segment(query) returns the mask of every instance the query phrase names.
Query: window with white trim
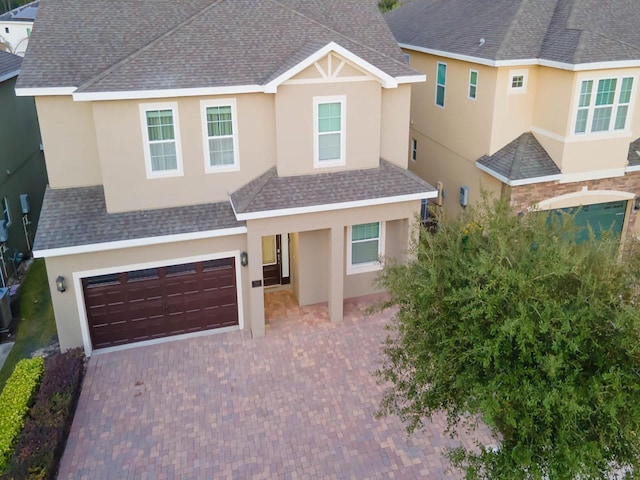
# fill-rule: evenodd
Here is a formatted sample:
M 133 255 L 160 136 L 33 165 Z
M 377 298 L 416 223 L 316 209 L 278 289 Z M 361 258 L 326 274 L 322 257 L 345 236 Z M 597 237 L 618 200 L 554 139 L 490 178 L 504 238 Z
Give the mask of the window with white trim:
M 212 101 L 201 101 L 201 107 L 203 122 L 203 130 L 205 161 L 205 172 L 214 172 L 239 170 L 237 115 L 235 98 Z
M 626 129 L 633 85 L 634 77 L 626 77 L 622 78 L 601 78 L 596 81 L 592 79 L 583 80 L 580 85 L 577 110 L 575 119 L 574 134 L 582 134 L 622 130 Z
M 510 70 L 509 73 L 509 78 L 508 93 L 512 94 L 517 93 L 526 93 L 527 87 L 528 74 L 527 70 Z
M 382 265 L 380 260 L 384 252 L 384 222 L 373 222 L 364 224 L 354 225 L 349 228 L 348 243 L 348 269 L 347 273 L 358 273 L 382 269 Z
M 445 103 L 445 96 L 446 78 L 447 64 L 438 62 L 437 64 L 436 87 L 435 102 L 437 106 L 444 107 Z
M 474 70 L 470 70 L 469 82 L 469 86 L 468 97 L 471 99 L 475 100 L 477 96 L 478 74 L 478 72 Z
M 345 163 L 346 131 L 346 96 L 337 96 L 333 97 L 314 97 L 314 166 L 318 167 L 342 165 Z
M 140 104 L 141 123 L 143 127 L 144 149 L 147 173 L 147 177 L 151 178 L 156 177 L 177 176 L 182 175 L 182 165 L 180 148 L 177 107 L 177 103 L 168 103 L 164 104 Z
M 416 139 L 412 139 L 411 146 L 411 160 L 415 162 L 417 159 L 417 141 Z
M 2 202 L 3 218 L 6 225 L 8 228 L 11 224 L 11 221 L 8 200 L 6 196 L 2 198 Z

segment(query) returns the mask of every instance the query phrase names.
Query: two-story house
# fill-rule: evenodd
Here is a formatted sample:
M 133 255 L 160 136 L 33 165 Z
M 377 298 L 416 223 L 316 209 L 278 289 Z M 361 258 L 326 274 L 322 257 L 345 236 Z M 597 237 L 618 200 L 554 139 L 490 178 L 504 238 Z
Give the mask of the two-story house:
M 374 3 L 369 0 L 304 2 L 296 0 L 94 0 L 42 0 L 17 88 L 18 94 L 35 96 L 50 179 L 35 247 L 35 255 L 45 257 L 61 348 L 83 345 L 87 353 L 161 338 L 246 328 L 256 337 L 265 334 L 264 287 L 289 282 L 299 305 L 327 302 L 328 316 L 335 322 L 343 318 L 343 299 L 372 293 L 381 257 L 403 262 L 422 200 L 436 196 L 436 190 L 406 169 L 411 85 L 425 78 L 410 67 Z M 69 30 L 59 18 L 72 18 L 84 28 Z
M 615 232 L 637 234 L 635 200 L 640 191 L 640 110 L 637 106 L 640 68 L 640 4 L 635 0 L 600 1 L 596 0 L 427 0 L 413 0 L 384 16 L 413 68 L 427 74 L 427 83 L 414 85 L 412 97 L 409 169 L 442 188 L 439 200 L 448 215 L 454 215 L 479 198 L 481 186 L 497 195 L 508 195 L 517 212 L 529 209 L 575 211 L 578 206 L 576 223 L 591 225 L 597 233 L 612 226 Z
M 37 0 L 9 11 L 0 15 L 0 49 L 23 57 L 26 51 L 33 26 L 34 20 L 37 14 L 39 0 Z
M 0 207 L 2 211 L 0 215 L 0 286 L 4 286 L 8 277 L 13 276 L 21 258 L 27 258 L 30 254 L 47 180 L 47 175 L 35 106 L 33 99 L 17 97 L 14 89 L 23 58 L 0 50 Z

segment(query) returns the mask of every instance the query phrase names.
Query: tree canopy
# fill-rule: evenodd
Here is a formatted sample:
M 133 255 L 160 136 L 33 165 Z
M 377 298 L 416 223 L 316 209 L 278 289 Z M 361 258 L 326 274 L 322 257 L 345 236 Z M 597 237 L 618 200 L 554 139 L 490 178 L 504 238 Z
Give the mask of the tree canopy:
M 616 241 L 576 243 L 571 219 L 552 221 L 543 212 L 515 216 L 507 202 L 487 198 L 476 208 L 469 208 L 460 219 L 443 223 L 436 234 L 421 233 L 412 262 L 386 267 L 378 281 L 390 292 L 390 299 L 379 308 L 397 307 L 383 351 L 383 360 L 377 374 L 386 387 L 379 414 L 398 414 L 411 433 L 435 412 L 446 411 L 449 431 L 473 427 L 471 419 L 480 418 L 493 430 L 499 448 L 480 447 L 472 452 L 459 448 L 447 452 L 454 466 L 462 468 L 467 478 L 516 479 L 601 479 L 620 472 L 640 471 L 640 344 L 638 255 L 629 253 L 621 260 Z

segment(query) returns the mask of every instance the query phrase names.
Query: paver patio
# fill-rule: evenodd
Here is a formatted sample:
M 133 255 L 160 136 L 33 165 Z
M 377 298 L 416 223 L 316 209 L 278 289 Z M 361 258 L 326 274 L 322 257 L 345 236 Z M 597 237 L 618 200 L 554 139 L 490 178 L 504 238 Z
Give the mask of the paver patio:
M 396 417 L 373 418 L 382 390 L 372 374 L 380 358 L 380 346 L 389 314 L 364 315 L 365 308 L 373 302 L 372 296 L 345 304 L 345 320 L 337 325 L 327 320 L 326 305 L 298 308 L 287 291 L 268 294 L 267 336 L 253 340 L 245 330 L 208 336 L 92 356 L 58 478 L 63 479 L 354 479 L 461 478 L 458 472 L 449 471 L 442 453 L 453 441 L 444 432 L 444 416 L 437 417 L 425 429 L 409 437 Z M 492 442 L 486 427 L 460 439 L 469 447 L 474 438 L 487 445 Z

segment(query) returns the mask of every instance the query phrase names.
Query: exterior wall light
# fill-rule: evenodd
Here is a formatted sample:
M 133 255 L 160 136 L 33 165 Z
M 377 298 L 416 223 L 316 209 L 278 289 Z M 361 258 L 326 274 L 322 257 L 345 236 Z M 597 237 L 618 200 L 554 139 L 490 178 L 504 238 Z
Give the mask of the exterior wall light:
M 240 255 L 240 261 L 242 266 L 244 267 L 248 265 L 248 255 L 246 251 L 242 251 Z
M 56 285 L 57 291 L 61 292 L 61 293 L 66 291 L 66 285 L 65 278 L 61 275 L 56 278 Z

